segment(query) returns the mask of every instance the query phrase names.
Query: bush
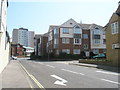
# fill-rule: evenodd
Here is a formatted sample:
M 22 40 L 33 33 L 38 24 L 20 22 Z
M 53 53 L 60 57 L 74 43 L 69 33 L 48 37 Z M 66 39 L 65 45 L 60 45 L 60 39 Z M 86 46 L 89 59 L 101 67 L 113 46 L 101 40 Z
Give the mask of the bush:
M 31 53 L 30 58 L 30 59 L 34 60 L 39 59 L 42 57 L 34 54 L 36 53 L 35 52 Z
M 34 51 L 32 54 L 31 52 L 30 59 L 35 59 L 36 58 L 35 53 Z

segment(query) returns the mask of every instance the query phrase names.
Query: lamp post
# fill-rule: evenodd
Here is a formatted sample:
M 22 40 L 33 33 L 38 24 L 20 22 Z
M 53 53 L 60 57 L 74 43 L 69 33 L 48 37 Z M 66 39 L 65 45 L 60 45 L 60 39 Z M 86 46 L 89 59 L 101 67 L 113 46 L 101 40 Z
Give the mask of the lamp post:
M 49 40 L 48 42 L 48 62 L 49 60 Z

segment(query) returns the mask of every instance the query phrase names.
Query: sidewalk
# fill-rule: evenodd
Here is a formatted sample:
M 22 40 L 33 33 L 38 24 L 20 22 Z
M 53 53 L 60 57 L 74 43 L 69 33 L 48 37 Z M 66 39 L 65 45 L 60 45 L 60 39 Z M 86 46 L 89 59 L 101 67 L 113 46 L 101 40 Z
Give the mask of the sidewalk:
M 108 65 L 104 66 L 106 65 L 100 65 L 92 64 L 80 63 L 79 62 L 79 61 L 75 62 L 70 62 L 69 65 L 76 65 L 81 66 L 94 68 L 103 69 L 109 71 L 116 72 L 120 72 L 120 68 L 111 66 L 106 66 Z
M 2 73 L 2 88 L 32 88 L 31 85 L 31 80 L 30 79 L 24 71 L 20 65 L 20 62 L 16 60 L 11 60 L 9 64 L 7 66 Z

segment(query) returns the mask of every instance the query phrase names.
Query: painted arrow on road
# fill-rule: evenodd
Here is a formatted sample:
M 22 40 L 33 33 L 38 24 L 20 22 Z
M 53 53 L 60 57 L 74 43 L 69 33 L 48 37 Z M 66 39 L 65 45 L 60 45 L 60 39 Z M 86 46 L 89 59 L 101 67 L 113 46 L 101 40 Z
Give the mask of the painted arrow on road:
M 54 84 L 66 86 L 65 82 L 66 83 L 68 82 L 64 79 L 63 79 L 60 77 L 56 75 L 51 75 L 51 77 L 53 77 L 60 80 L 55 81 Z

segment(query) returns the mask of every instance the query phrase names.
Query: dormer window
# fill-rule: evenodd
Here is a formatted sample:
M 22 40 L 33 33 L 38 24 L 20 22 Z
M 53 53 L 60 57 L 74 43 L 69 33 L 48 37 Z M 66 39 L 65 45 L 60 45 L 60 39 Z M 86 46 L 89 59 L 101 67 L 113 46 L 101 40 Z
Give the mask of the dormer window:
M 95 27 L 95 29 L 100 29 L 97 27 Z
M 92 32 L 95 34 L 100 34 L 102 32 L 98 29 L 96 29 Z
M 80 27 L 78 26 L 77 25 L 74 29 L 74 34 L 81 34 L 81 32 L 82 32 Z

